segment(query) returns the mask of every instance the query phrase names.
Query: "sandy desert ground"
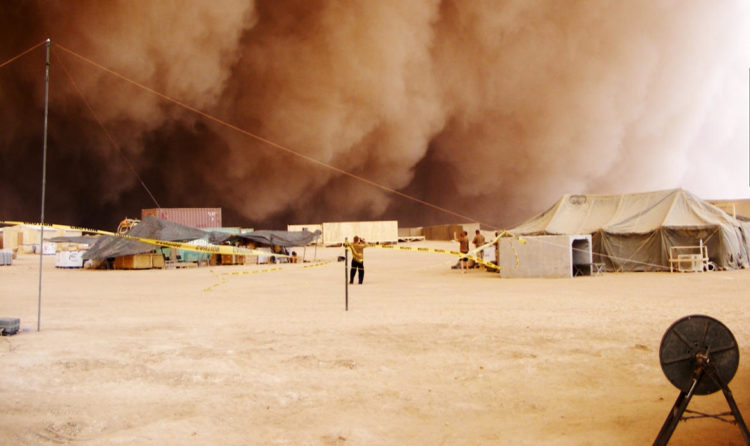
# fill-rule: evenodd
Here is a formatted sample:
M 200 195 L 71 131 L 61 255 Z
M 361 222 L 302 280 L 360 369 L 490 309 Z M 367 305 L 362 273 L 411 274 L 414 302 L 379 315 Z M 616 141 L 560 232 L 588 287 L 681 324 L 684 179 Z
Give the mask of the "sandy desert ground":
M 281 271 L 228 275 L 222 273 L 260 271 L 264 266 L 203 267 L 196 269 L 128 271 L 56 270 L 53 256 L 44 259 L 41 331 L 37 332 L 38 256 L 20 256 L 13 265 L 0 267 L 0 317 L 21 317 L 23 333 L 0 338 L 0 445 L 78 444 L 83 445 L 651 445 L 678 393 L 663 375 L 657 354 L 662 336 L 673 321 L 690 314 L 708 314 L 728 325 L 740 345 L 740 367 L 730 386 L 745 417 L 750 417 L 750 302 L 750 270 L 693 274 L 631 273 L 569 279 L 506 279 L 478 270 L 463 274 L 449 268 L 455 259 L 443 255 L 367 249 L 365 285 L 350 287 L 350 311 L 344 311 L 343 264 L 334 262 L 312 268 L 284 264 Z M 743 445 L 738 427 L 714 420 L 693 420 L 679 424 L 670 445 Z M 709 412 L 726 411 L 725 399 L 719 394 L 695 397 L 689 408 Z M 320 259 L 333 260 L 343 249 L 318 249 Z M 432 242 L 420 246 L 455 248 L 455 244 Z

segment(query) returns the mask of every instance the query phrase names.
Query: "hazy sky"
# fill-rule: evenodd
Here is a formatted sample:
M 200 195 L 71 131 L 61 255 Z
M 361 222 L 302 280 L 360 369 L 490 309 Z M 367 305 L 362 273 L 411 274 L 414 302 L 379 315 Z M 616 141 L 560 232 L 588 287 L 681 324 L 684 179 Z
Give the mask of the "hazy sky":
M 0 3 L 0 64 L 49 37 L 52 41 L 46 221 L 112 228 L 119 220 L 156 206 L 127 162 L 131 164 L 162 207 L 223 207 L 225 224 L 261 227 L 359 219 L 398 219 L 403 226 L 463 221 L 459 217 L 430 208 L 342 174 L 341 170 L 499 228 L 511 226 L 547 208 L 563 193 L 618 193 L 682 187 L 706 198 L 750 197 L 748 166 L 748 81 L 750 65 L 750 1 L 503 1 L 499 0 L 185 1 L 8 1 Z M 38 220 L 40 208 L 44 48 L 39 48 L 0 69 L 0 219 Z M 291 154 L 169 102 L 70 54 L 66 49 L 242 129 L 333 167 L 328 168 Z

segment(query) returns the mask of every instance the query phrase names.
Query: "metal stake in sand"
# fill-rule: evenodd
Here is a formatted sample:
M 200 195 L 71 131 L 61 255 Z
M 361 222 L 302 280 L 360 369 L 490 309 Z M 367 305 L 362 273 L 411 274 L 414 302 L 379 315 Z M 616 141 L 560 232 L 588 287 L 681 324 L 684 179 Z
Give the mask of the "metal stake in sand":
M 43 155 L 42 178 L 40 228 L 40 249 L 38 299 L 37 331 L 40 331 L 41 308 L 42 288 L 42 270 L 43 264 L 44 242 L 45 206 L 46 174 L 47 140 L 48 116 L 49 79 L 50 55 L 50 50 L 51 42 L 49 38 L 46 41 L 45 85 L 44 110 Z
M 345 237 L 345 245 L 344 243 L 345 250 L 344 263 L 345 269 L 344 267 L 345 277 L 345 311 L 348 311 L 348 275 L 347 266 L 349 262 L 348 259 L 348 249 L 346 245 L 347 240 Z

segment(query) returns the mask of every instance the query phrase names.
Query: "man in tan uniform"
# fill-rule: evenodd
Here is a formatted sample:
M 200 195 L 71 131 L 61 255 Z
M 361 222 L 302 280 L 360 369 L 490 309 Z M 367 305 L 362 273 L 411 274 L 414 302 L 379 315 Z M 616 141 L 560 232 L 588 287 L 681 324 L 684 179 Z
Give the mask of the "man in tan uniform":
M 457 235 L 454 231 L 454 241 L 459 242 L 459 251 L 463 254 L 468 253 L 469 249 L 469 244 L 468 235 L 466 231 L 462 231 L 459 237 Z M 461 257 L 459 261 L 462 273 L 465 273 L 468 268 L 468 257 Z
M 352 243 L 346 241 L 345 244 L 352 252 L 352 256 L 350 272 L 350 279 L 349 283 L 352 284 L 356 273 L 358 272 L 358 278 L 359 284 L 363 283 L 364 274 L 363 251 L 366 246 L 365 240 L 360 238 L 359 236 L 355 236 Z
M 485 244 L 485 238 L 481 233 L 479 229 L 478 228 L 475 232 L 475 237 L 474 237 L 472 242 L 475 247 L 475 249 Z M 484 260 L 484 250 L 482 249 L 477 252 L 476 257 L 482 260 Z

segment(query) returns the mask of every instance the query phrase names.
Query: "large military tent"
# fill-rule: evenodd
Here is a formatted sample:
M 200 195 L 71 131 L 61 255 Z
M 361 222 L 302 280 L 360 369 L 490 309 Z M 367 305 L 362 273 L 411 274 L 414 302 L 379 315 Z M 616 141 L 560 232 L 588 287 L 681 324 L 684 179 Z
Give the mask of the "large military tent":
M 614 195 L 565 195 L 547 211 L 513 228 L 510 232 L 517 235 L 564 235 L 591 234 L 594 262 L 605 264 L 607 271 L 652 271 L 669 270 L 670 248 L 674 246 L 695 246 L 701 244 L 707 246 L 709 260 L 722 269 L 748 268 L 748 253 L 750 249 L 742 225 L 722 210 L 681 189 Z

